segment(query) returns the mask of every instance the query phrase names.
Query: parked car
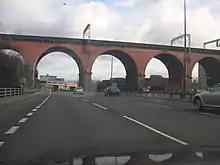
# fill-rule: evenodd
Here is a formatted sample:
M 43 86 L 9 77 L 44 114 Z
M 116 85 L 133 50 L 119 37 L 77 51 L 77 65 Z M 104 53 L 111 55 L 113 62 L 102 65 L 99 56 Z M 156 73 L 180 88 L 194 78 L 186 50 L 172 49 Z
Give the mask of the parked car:
M 74 94 L 84 94 L 84 91 L 82 87 L 76 87 L 73 91 Z
M 205 108 L 207 107 L 214 108 L 220 108 L 220 83 L 216 85 L 211 88 L 207 91 L 196 94 L 194 98 L 194 104 L 195 108 L 199 111 L 201 111 Z
M 105 91 L 105 96 L 119 96 L 120 94 L 120 90 L 116 87 L 118 86 L 109 86 L 111 87 L 107 87 Z

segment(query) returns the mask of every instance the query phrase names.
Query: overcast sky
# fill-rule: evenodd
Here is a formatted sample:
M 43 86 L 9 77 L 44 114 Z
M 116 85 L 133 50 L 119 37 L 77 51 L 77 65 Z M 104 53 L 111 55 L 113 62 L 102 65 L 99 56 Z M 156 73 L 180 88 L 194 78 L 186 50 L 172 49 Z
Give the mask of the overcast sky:
M 115 40 L 161 44 L 169 44 L 171 39 L 183 32 L 183 0 L 0 0 L 0 31 L 19 34 L 42 35 L 48 35 L 81 38 L 83 28 L 89 23 L 92 25 L 92 38 L 96 39 Z M 197 47 L 201 47 L 204 41 L 215 39 L 220 36 L 219 26 L 220 24 L 220 0 L 187 0 L 188 18 L 188 33 L 192 34 L 192 46 Z M 46 56 L 40 62 L 38 67 L 40 74 L 49 74 L 63 77 L 69 80 L 73 79 L 77 79 L 78 69 L 74 60 L 62 53 L 53 53 Z M 110 58 L 106 57 L 100 57 L 95 63 L 92 70 L 94 79 L 105 79 L 110 77 Z M 161 61 L 153 60 L 147 65 L 147 75 L 154 74 L 161 74 L 166 77 L 168 73 Z M 123 78 L 126 74 L 122 64 L 115 58 L 114 63 L 115 76 Z

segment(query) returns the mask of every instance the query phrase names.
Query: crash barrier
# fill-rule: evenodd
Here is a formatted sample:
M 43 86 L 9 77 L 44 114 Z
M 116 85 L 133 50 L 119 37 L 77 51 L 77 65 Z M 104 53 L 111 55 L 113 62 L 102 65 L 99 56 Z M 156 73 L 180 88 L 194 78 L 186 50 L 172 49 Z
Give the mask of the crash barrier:
M 147 93 L 143 93 L 136 91 L 132 91 L 134 92 L 122 92 L 123 94 L 128 95 L 136 95 L 150 97 L 154 97 L 165 98 L 170 99 L 183 100 L 187 100 L 191 101 L 193 100 L 195 95 L 198 92 L 191 92 L 191 93 L 189 92 L 184 94 L 180 92 L 159 92 L 151 91 Z
M 37 89 L 31 89 L 33 90 L 22 88 L 0 88 L 0 97 L 9 97 L 21 95 L 26 95 L 38 92 L 40 91 Z

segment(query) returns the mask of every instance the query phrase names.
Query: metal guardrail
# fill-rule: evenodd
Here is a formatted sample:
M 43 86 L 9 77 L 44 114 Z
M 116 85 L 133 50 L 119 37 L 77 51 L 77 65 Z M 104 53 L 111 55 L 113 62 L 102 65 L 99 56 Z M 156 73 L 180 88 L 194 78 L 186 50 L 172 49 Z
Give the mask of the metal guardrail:
M 27 95 L 28 94 L 28 90 L 23 88 L 0 88 L 0 97 L 8 97 L 22 95 Z
M 187 93 L 184 95 L 180 92 L 158 92 L 152 91 L 147 94 L 144 94 L 143 92 L 143 94 L 137 91 L 133 91 L 135 92 L 123 92 L 124 94 L 129 95 L 144 95 L 149 96 L 150 93 L 151 97 L 158 97 L 171 99 L 188 100 L 192 101 L 193 100 L 196 93 L 199 93 L 197 92 Z

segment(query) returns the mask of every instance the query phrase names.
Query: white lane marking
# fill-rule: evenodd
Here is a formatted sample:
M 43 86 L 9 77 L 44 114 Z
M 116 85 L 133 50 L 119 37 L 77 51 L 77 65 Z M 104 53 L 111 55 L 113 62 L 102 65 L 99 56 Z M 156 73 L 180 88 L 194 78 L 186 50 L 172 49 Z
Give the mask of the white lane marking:
M 80 98 L 77 96 L 75 96 L 75 98 Z
M 5 134 L 12 134 L 20 127 L 18 126 L 15 126 L 11 127 L 7 132 L 6 130 Z
M 48 100 L 51 95 L 51 90 L 50 93 L 38 106 L 35 108 L 38 109 Z
M 23 118 L 19 121 L 17 122 L 19 123 L 23 123 L 27 121 L 29 119 L 27 118 Z
M 174 108 L 162 105 L 155 104 L 142 102 L 138 102 L 138 103 L 147 105 L 152 106 L 165 108 L 169 109 L 173 109 Z
M 0 141 L 0 147 L 5 143 L 2 141 Z
M 220 116 L 218 115 L 206 113 L 199 113 L 199 114 L 207 116 L 212 117 L 220 118 Z
M 32 116 L 34 113 L 31 112 L 26 115 L 27 116 Z
M 126 116 L 123 116 L 123 118 L 127 118 L 126 119 L 131 121 L 144 127 L 151 130 L 152 131 L 163 136 L 167 138 L 183 145 L 189 145 L 189 144 L 183 141 L 171 136 L 157 130 L 151 127 L 136 120 Z
M 85 99 L 81 99 L 84 100 L 82 101 L 89 102 L 89 101 Z
M 92 104 L 100 108 L 107 110 L 107 108 L 95 103 Z
M 38 109 L 33 109 L 32 112 L 34 112 L 38 111 Z

